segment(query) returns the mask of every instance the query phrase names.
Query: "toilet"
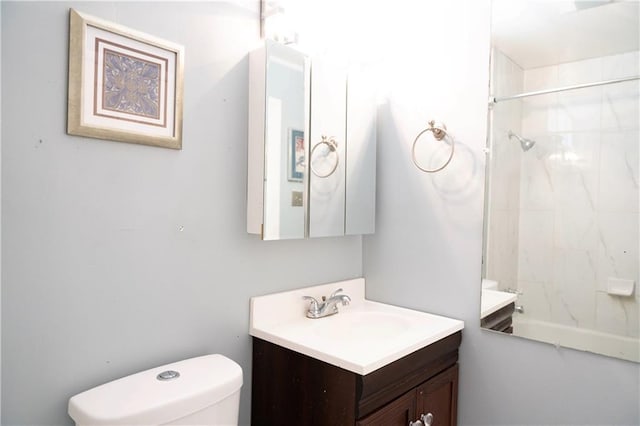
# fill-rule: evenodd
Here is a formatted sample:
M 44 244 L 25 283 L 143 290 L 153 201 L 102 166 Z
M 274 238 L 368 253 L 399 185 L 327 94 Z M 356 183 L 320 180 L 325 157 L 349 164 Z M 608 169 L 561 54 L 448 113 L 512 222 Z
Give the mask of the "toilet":
M 237 426 L 238 422 L 240 391 L 242 384 L 242 369 L 237 363 L 219 354 L 215 354 L 184 360 L 138 373 L 104 384 L 71 397 L 68 406 L 68 413 L 78 426 L 119 425 L 212 425 Z

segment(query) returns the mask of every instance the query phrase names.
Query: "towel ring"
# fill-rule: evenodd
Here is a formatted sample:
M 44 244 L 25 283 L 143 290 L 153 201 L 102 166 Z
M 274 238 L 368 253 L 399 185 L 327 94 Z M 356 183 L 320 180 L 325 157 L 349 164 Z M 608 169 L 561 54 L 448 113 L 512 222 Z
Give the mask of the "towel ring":
M 424 172 L 429 173 L 434 173 L 443 170 L 451 161 L 453 157 L 454 153 L 455 142 L 453 138 L 449 138 L 451 147 L 451 151 L 449 156 L 445 163 L 441 166 L 435 169 L 426 169 L 420 166 L 417 161 L 415 151 L 416 145 L 419 139 L 424 133 L 428 132 L 432 132 L 434 138 L 439 141 L 445 138 L 448 134 L 446 130 L 446 125 L 436 126 L 434 119 L 428 122 L 429 126 L 418 134 L 415 139 L 412 148 L 412 159 L 414 163 L 418 168 Z
M 320 178 L 324 178 L 328 177 L 333 174 L 336 170 L 339 164 L 339 155 L 337 149 L 337 143 L 333 137 L 328 138 L 323 135 L 322 140 L 313 147 L 310 154 L 310 167 L 312 171 L 316 176 Z M 313 166 L 313 156 L 316 149 L 322 145 L 326 145 L 330 152 L 334 152 L 336 155 L 336 160 L 333 166 L 329 172 L 325 174 L 318 173 L 318 172 Z

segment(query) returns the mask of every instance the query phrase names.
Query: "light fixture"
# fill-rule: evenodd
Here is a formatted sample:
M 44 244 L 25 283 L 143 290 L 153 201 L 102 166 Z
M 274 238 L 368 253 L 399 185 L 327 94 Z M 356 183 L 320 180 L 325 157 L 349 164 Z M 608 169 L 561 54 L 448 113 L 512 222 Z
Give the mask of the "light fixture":
M 293 30 L 290 17 L 286 15 L 284 6 L 280 0 L 260 0 L 260 22 L 261 38 L 274 40 L 283 44 L 298 43 L 298 34 Z

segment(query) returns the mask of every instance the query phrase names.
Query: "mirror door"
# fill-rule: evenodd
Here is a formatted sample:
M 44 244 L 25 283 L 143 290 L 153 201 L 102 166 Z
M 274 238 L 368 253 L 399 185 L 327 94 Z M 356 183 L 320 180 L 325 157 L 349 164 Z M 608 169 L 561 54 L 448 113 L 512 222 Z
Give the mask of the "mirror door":
M 314 58 L 311 79 L 311 111 L 309 187 L 309 237 L 344 236 L 345 213 L 346 129 L 346 71 L 329 62 Z
M 305 210 L 303 201 L 304 193 L 306 146 L 305 148 L 305 116 L 307 97 L 307 90 L 305 84 L 306 59 L 304 55 L 276 43 L 268 43 L 267 48 L 266 97 L 267 101 L 265 135 L 265 207 L 264 211 L 265 239 L 278 239 L 305 238 Z

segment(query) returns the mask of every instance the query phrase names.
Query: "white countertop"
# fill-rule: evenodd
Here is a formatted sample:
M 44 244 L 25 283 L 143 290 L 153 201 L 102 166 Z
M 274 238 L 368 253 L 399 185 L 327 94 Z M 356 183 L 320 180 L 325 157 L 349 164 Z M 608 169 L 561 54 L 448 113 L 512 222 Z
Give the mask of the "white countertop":
M 513 293 L 487 289 L 482 289 L 481 300 L 481 319 L 495 312 L 511 303 L 516 301 L 517 295 Z
M 359 374 L 366 375 L 390 363 L 463 329 L 463 321 L 371 301 L 364 299 L 365 283 L 363 278 L 304 288 L 291 291 L 251 298 L 250 331 L 251 335 Z M 316 297 L 327 296 L 338 288 L 343 288 L 343 293 L 349 295 L 353 301 L 347 306 L 338 305 L 339 313 L 325 318 L 310 319 L 305 316 L 309 303 L 301 298 L 305 295 Z

